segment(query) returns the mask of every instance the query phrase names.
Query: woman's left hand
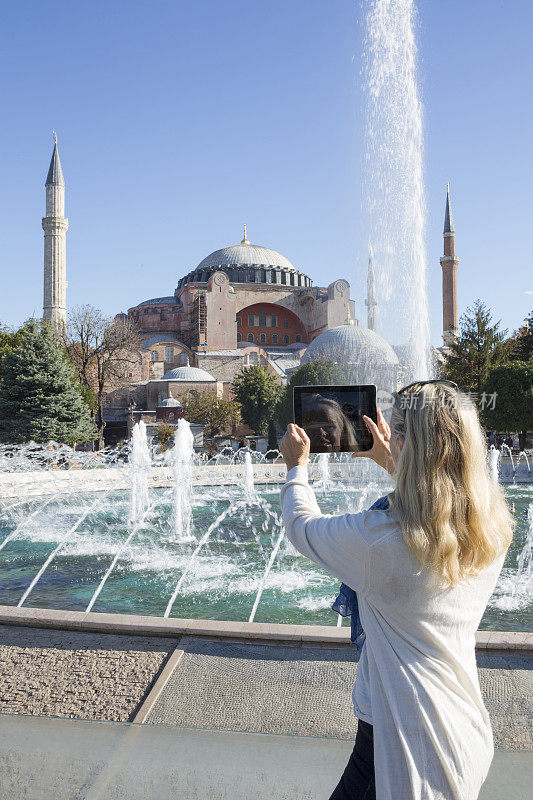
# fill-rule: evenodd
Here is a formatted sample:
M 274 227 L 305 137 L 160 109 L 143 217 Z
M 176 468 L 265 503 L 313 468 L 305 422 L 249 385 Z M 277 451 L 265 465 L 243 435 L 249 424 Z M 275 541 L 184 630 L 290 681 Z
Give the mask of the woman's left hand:
M 288 470 L 296 466 L 306 466 L 309 457 L 310 449 L 310 441 L 304 429 L 294 424 L 289 424 L 280 444 L 280 449 Z

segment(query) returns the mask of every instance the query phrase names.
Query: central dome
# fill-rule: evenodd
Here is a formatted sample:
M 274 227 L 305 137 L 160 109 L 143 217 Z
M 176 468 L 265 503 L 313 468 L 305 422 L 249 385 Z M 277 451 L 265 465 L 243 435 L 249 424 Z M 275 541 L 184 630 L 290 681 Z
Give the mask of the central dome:
M 278 252 L 268 248 L 256 245 L 240 243 L 241 244 L 233 245 L 215 251 L 202 260 L 196 270 L 209 270 L 213 268 L 222 267 L 257 266 L 276 267 L 290 269 L 295 269 L 289 260 Z
M 188 283 L 207 283 L 213 273 L 219 270 L 226 273 L 231 283 L 251 283 L 276 284 L 281 286 L 306 287 L 312 286 L 312 281 L 308 276 L 296 269 L 288 259 L 277 251 L 258 245 L 251 244 L 247 238 L 245 229 L 243 240 L 239 244 L 231 245 L 215 251 L 202 260 L 194 270 L 180 279 L 175 294 L 176 298 L 181 287 Z

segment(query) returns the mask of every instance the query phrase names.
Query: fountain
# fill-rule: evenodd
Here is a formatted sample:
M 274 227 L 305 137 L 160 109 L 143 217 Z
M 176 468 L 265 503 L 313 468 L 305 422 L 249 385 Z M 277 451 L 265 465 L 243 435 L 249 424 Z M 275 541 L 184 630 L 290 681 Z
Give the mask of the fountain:
M 423 176 L 423 139 L 422 110 L 416 78 L 416 46 L 414 32 L 415 0 L 370 0 L 367 4 L 363 66 L 364 89 L 366 97 L 366 170 L 364 192 L 369 224 L 369 240 L 372 244 L 380 310 L 381 334 L 389 341 L 402 345 L 401 367 L 405 382 L 428 378 L 431 370 L 430 358 L 429 321 L 426 286 L 425 207 Z
M 141 421 L 133 426 L 131 441 L 131 451 L 129 459 L 129 463 L 131 474 L 131 493 L 129 518 L 132 523 L 136 522 L 144 513 L 149 504 L 148 491 L 148 478 L 151 467 L 151 461 L 146 432 L 145 422 Z
M 330 610 L 339 582 L 299 555 L 284 537 L 279 510 L 279 487 L 286 473 L 278 452 L 261 453 L 227 448 L 209 460 L 195 453 L 190 425 L 183 419 L 177 424 L 173 449 L 151 458 L 143 422 L 134 427 L 131 446 L 95 453 L 80 453 L 58 443 L 0 446 L 0 473 L 5 486 L 20 488 L 0 494 L 5 501 L 0 510 L 0 603 L 23 606 L 30 596 L 35 606 L 93 611 L 123 613 L 314 624 L 340 624 Z M 371 0 L 366 4 L 364 77 L 367 102 L 365 200 L 381 309 L 379 319 L 383 335 L 401 345 L 398 349 L 405 381 L 430 375 L 424 239 L 425 217 L 422 172 L 422 115 L 416 80 L 416 50 L 413 30 L 414 0 Z M 533 522 L 531 486 L 516 482 L 504 488 L 519 525 L 501 578 L 484 617 L 483 626 L 513 629 L 532 628 L 531 577 Z M 361 512 L 391 488 L 387 474 L 361 459 L 352 461 L 350 454 L 313 457 L 310 471 L 323 513 Z M 491 448 L 489 462 L 494 479 L 502 478 L 500 452 Z M 518 456 L 517 467 L 524 460 L 530 474 L 527 454 Z M 516 469 L 510 453 L 513 477 Z
M 493 479 L 497 484 L 499 475 L 498 474 L 498 465 L 500 457 L 500 452 L 493 444 L 489 449 L 488 454 L 489 468 Z
M 257 496 L 254 485 L 254 474 L 251 454 L 248 450 L 245 454 L 245 468 L 244 491 L 245 499 L 249 502 L 254 502 Z
M 191 534 L 192 522 L 192 470 L 194 451 L 194 437 L 191 431 L 189 423 L 184 419 L 180 419 L 177 426 L 174 439 L 174 446 L 171 457 L 174 475 L 174 482 L 173 539 L 178 542 L 189 541 L 193 538 Z

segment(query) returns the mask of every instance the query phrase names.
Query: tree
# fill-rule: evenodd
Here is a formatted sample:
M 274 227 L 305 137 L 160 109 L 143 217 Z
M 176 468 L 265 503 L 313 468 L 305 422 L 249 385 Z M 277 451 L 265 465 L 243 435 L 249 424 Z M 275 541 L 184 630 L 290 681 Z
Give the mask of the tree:
M 170 447 L 174 440 L 175 431 L 175 427 L 162 420 L 156 428 L 154 437 L 160 446 L 162 451 L 166 450 Z
M 512 361 L 491 370 L 484 387 L 484 391 L 487 401 L 486 407 L 482 412 L 482 417 L 485 424 L 492 429 L 503 431 L 520 431 L 520 450 L 526 449 L 527 430 L 533 429 L 533 362 Z M 494 396 L 494 402 L 489 401 Z
M 239 421 L 240 411 L 238 403 L 233 400 L 224 400 L 218 397 L 214 391 L 205 391 L 199 392 L 191 389 L 181 401 L 184 409 L 184 416 L 190 422 L 205 425 L 205 434 L 208 438 L 213 437 L 224 431 L 230 432 Z
M 514 360 L 525 361 L 529 361 L 533 360 L 533 311 L 531 311 L 524 321 L 524 325 L 520 327 L 510 339 L 509 342 L 511 346 L 511 358 Z
M 25 327 L 24 336 L 4 354 L 2 377 L 0 384 L 0 440 L 7 442 L 47 441 L 51 439 L 65 443 L 83 442 L 92 440 L 95 432 L 88 409 L 82 399 L 76 374 L 48 324 L 31 321 Z
M 0 325 L 0 378 L 2 374 L 2 364 L 4 356 L 23 339 L 29 325 L 31 321 L 27 321 L 19 330 L 12 330 L 1 324 Z
M 478 299 L 472 307 L 468 307 L 460 322 L 460 331 L 458 337 L 449 344 L 444 354 L 445 358 L 440 368 L 441 377 L 455 381 L 462 391 L 481 393 L 490 371 L 508 358 L 510 348 L 505 339 L 507 331 L 499 331 L 499 322 L 492 324 L 492 316 L 489 309 Z
M 275 378 L 265 367 L 257 365 L 243 368 L 235 378 L 233 384 L 233 391 L 241 407 L 241 415 L 244 422 L 257 434 L 262 434 L 266 432 L 269 420 L 273 417 L 274 412 L 280 393 L 280 387 Z
M 98 449 L 104 448 L 104 428 L 103 407 L 105 393 L 111 389 L 119 382 L 126 380 L 128 371 L 136 361 L 136 351 L 139 345 L 137 332 L 129 320 L 122 318 L 111 319 L 105 317 L 100 310 L 88 305 L 75 307 L 70 314 L 64 340 L 64 344 L 78 376 L 80 382 L 87 390 L 86 397 L 89 402 L 93 401 L 93 413 L 97 429 Z
M 325 359 L 321 359 L 315 362 L 303 365 L 294 372 L 287 385 L 282 391 L 279 402 L 275 411 L 275 417 L 281 428 L 285 429 L 289 423 L 294 422 L 293 405 L 293 392 L 294 386 L 331 385 L 340 385 L 355 382 L 351 367 Z

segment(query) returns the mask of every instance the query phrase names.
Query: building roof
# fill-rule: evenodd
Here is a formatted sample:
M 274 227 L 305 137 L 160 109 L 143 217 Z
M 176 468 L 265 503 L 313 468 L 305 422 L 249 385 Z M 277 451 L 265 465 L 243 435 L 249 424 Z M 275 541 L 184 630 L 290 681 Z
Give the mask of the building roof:
M 191 282 L 204 283 L 208 281 L 212 273 L 219 270 L 227 273 L 231 283 L 263 283 L 275 285 L 307 287 L 312 285 L 311 278 L 295 268 L 289 260 L 278 252 L 262 246 L 251 244 L 246 237 L 246 233 L 240 244 L 231 245 L 215 251 L 202 260 L 195 269 L 178 281 L 178 290 L 184 285 Z
M 202 369 L 190 366 L 182 366 L 173 369 L 164 374 L 162 380 L 190 382 L 213 382 L 217 380 L 208 372 Z
M 451 209 L 450 197 L 449 188 L 449 182 L 447 186 L 446 209 L 445 210 L 444 233 L 454 233 L 454 227 L 452 214 Z
M 181 403 L 176 399 L 172 397 L 171 397 L 163 399 L 159 404 L 159 407 L 183 407 Z
M 278 252 L 268 248 L 256 245 L 239 243 L 235 245 L 229 246 L 215 251 L 202 260 L 196 269 L 200 270 L 209 269 L 213 267 L 226 266 L 257 266 L 280 267 L 290 269 L 295 269 L 291 262 L 285 257 Z
M 326 359 L 343 363 L 364 365 L 377 364 L 381 366 L 398 364 L 398 357 L 389 343 L 382 337 L 374 331 L 362 326 L 350 324 L 345 324 L 325 331 L 313 340 L 302 356 L 302 365 L 322 359 Z
M 51 161 L 45 185 L 58 185 L 65 186 L 65 184 L 62 170 L 56 141 L 54 145 Z
M 161 297 L 149 299 L 142 302 L 137 305 L 141 306 L 150 306 L 170 304 L 175 305 L 180 305 L 174 296 L 167 296 L 165 297 Z

